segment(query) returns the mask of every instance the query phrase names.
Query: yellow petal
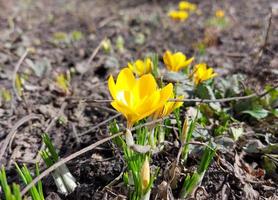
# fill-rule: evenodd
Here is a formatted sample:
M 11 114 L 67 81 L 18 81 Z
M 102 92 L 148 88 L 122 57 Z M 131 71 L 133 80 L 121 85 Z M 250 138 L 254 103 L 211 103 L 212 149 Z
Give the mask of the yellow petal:
M 166 103 L 171 96 L 173 92 L 173 85 L 174 84 L 170 83 L 167 85 L 163 88 L 162 88 L 160 93 L 161 97 L 160 96 L 161 105 L 157 107 L 161 107 L 164 103 Z
M 143 75 L 138 82 L 139 83 L 135 85 L 138 86 L 138 90 L 140 97 L 143 97 L 149 95 L 155 91 L 156 91 L 157 87 L 157 85 L 156 81 L 152 75 L 150 74 L 146 74 L 148 75 Z
M 148 98 L 139 106 L 138 107 L 137 112 L 138 110 L 138 115 L 140 115 L 139 120 L 140 120 L 152 114 L 157 109 L 160 104 L 160 95 L 159 91 L 157 91 L 154 93 Z
M 183 64 L 186 59 L 186 57 L 183 53 L 179 52 L 175 53 L 173 57 L 174 60 L 174 64 L 175 63 L 173 68 L 175 69 L 173 71 L 177 72 L 178 71 L 182 68 L 184 67 Z
M 110 93 L 114 100 L 115 98 L 116 100 L 116 95 L 117 97 L 116 93 L 117 91 L 116 90 L 116 86 L 112 75 L 111 74 L 108 80 L 108 86 Z
M 217 74 L 213 72 L 213 69 L 212 68 L 208 68 L 206 64 L 204 63 L 200 63 L 202 64 L 199 64 L 195 66 L 194 79 L 194 84 L 197 85 L 202 82 L 212 78 L 216 76 Z
M 183 63 L 183 67 L 184 65 L 185 67 L 189 65 L 194 61 L 194 57 L 191 58 L 187 60 Z
M 116 86 L 118 90 L 128 90 L 132 88 L 133 87 L 134 87 L 136 80 L 132 72 L 129 68 L 125 68 L 121 70 L 117 78 Z
M 136 72 L 136 70 L 135 66 L 131 63 L 128 63 L 128 67 L 130 70 L 136 73 L 135 70 Z
M 165 64 L 167 69 L 171 71 L 172 69 L 173 64 L 172 57 L 172 53 L 171 52 L 167 50 L 164 54 L 163 57 L 164 64 Z

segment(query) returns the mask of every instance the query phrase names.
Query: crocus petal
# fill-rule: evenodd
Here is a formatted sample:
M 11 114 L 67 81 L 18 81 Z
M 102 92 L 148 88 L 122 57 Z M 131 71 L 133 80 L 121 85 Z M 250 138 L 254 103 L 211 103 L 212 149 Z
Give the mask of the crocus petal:
M 205 81 L 214 77 L 218 74 L 214 73 L 212 68 L 208 68 L 206 64 L 204 63 L 202 63 L 195 66 L 195 68 L 194 77 L 193 75 L 194 79 L 194 84 L 197 85 L 204 81 Z
M 194 57 L 191 58 L 185 61 L 182 65 L 185 67 L 189 65 L 194 61 Z
M 173 85 L 174 84 L 170 83 L 169 84 L 162 88 L 160 93 L 161 95 L 160 100 L 162 103 L 163 104 L 159 106 L 159 107 L 163 105 L 171 96 L 173 92 Z
M 115 98 L 116 100 L 116 95 L 117 97 L 116 93 L 117 91 L 115 83 L 112 75 L 111 74 L 108 80 L 108 86 L 110 93 L 114 100 Z
M 157 87 L 157 84 L 154 78 L 151 74 L 146 74 L 148 75 L 143 75 L 140 79 L 140 81 L 138 81 L 138 84 L 136 84 L 137 89 L 141 98 L 142 97 L 149 95 L 155 91 L 156 91 Z
M 129 68 L 125 68 L 121 70 L 117 78 L 116 86 L 118 90 L 130 90 L 135 84 L 136 80 L 132 72 Z

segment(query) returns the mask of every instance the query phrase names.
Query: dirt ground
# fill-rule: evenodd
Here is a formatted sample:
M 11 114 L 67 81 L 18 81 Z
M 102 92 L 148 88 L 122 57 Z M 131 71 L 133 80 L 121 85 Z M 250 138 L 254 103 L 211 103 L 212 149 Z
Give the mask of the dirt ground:
M 161 56 L 165 50 L 181 51 L 190 56 L 194 56 L 214 67 L 219 76 L 226 77 L 239 73 L 246 75 L 243 84 L 260 92 L 268 84 L 277 84 L 278 71 L 278 4 L 273 0 L 242 0 L 210 1 L 194 0 L 200 12 L 192 14 L 186 22 L 174 22 L 167 16 L 167 12 L 178 5 L 178 1 L 156 0 L 46 0 L 36 1 L 30 0 L 10 1 L 1 0 L 0 5 L 0 89 L 9 90 L 14 98 L 9 102 L 0 102 L 0 140 L 1 150 L 8 136 L 12 136 L 0 162 L 7 167 L 10 182 L 19 180 L 12 162 L 25 163 L 32 168 L 39 159 L 38 153 L 42 145 L 41 134 L 47 130 L 60 152 L 60 156 L 64 157 L 103 138 L 108 136 L 108 124 L 103 121 L 112 117 L 121 120 L 109 104 L 101 104 L 82 101 L 81 97 L 90 97 L 94 99 L 110 99 L 106 81 L 109 74 L 116 74 L 130 60 L 142 58 L 150 53 L 156 52 Z M 244 141 L 240 141 L 232 145 L 229 152 L 220 150 L 205 176 L 199 191 L 195 193 L 195 199 L 278 199 L 277 175 L 269 176 L 260 176 L 260 156 L 243 153 L 242 149 L 248 140 L 253 139 L 252 133 L 257 132 L 264 134 L 269 130 L 262 125 L 252 124 Z M 79 183 L 77 191 L 66 197 L 57 193 L 55 185 L 50 176 L 43 180 L 44 190 L 49 199 L 121 199 L 120 195 L 127 195 L 122 183 L 118 181 L 109 187 L 105 187 L 125 170 L 121 152 L 109 142 L 77 158 L 67 164 Z M 175 158 L 176 147 L 170 144 L 166 149 L 154 158 L 153 162 L 161 167 L 161 172 L 155 184 L 156 189 L 163 179 L 163 172 Z M 217 8 L 225 10 L 229 23 L 227 28 L 220 30 L 207 26 L 207 19 L 213 16 Z M 256 177 L 251 178 L 235 164 L 239 158 L 244 158 L 246 162 L 257 165 Z M 69 90 L 64 92 L 55 85 L 55 77 L 60 73 L 71 74 Z M 20 99 L 16 97 L 13 83 L 15 71 L 25 80 L 23 93 Z M 104 38 L 110 38 L 112 48 L 109 53 L 97 48 Z M 14 67 L 27 48 L 34 47 L 34 52 L 29 53 L 17 71 Z M 208 46 L 202 56 L 197 45 L 204 41 Z M 277 118 L 268 123 L 273 126 L 273 132 L 277 131 Z M 272 7 L 271 26 L 267 28 Z M 191 168 L 195 166 L 194 157 L 191 157 Z M 173 191 L 175 198 L 177 191 Z M 97 54 L 93 55 L 96 48 Z

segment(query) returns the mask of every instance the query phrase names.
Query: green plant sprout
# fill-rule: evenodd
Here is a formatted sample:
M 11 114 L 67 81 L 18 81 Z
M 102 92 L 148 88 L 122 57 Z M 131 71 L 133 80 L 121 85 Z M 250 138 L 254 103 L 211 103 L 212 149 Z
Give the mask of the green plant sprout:
M 0 185 L 3 191 L 5 199 L 8 200 L 22 200 L 21 194 L 20 193 L 20 189 L 19 185 L 14 183 L 12 185 L 12 189 L 10 185 L 8 185 L 6 174 L 4 166 L 3 165 L 0 171 Z
M 123 149 L 125 159 L 127 162 L 127 171 L 124 173 L 123 178 L 125 185 L 129 187 L 129 199 L 134 200 L 148 200 L 150 197 L 151 188 L 153 184 L 154 179 L 155 175 L 151 175 L 149 164 L 150 157 L 150 153 L 142 153 L 138 152 L 131 147 L 133 146 L 129 146 L 127 142 L 121 137 L 116 137 L 113 141 L 116 145 Z M 137 129 L 136 133 L 137 137 L 135 142 L 133 141 L 138 148 L 146 146 L 149 140 L 149 134 L 147 128 Z M 119 127 L 115 121 L 110 124 L 110 129 L 111 134 L 115 134 L 119 132 Z
M 77 186 L 76 180 L 70 172 L 66 165 L 64 163 L 63 165 L 59 167 L 52 172 L 52 176 L 57 187 L 59 192 L 65 195 L 67 195 L 73 192 Z M 49 134 L 43 134 L 42 138 L 45 145 L 46 145 L 46 149 L 41 151 L 40 154 L 48 168 L 50 167 L 57 162 L 58 162 L 59 158 L 58 154 L 55 149 L 55 148 L 50 139 L 48 135 Z
M 25 164 L 24 164 L 22 168 L 20 168 L 15 162 L 15 164 L 17 171 L 25 185 L 26 185 L 30 184 L 33 180 L 33 179 L 29 170 Z M 33 200 L 42 200 L 46 199 L 44 198 L 42 182 L 40 181 L 36 184 L 38 185 L 34 185 L 29 191 L 29 193 Z M 37 163 L 36 165 L 36 170 L 35 168 L 36 176 L 39 176 L 39 167 Z
M 196 171 L 191 175 L 187 175 L 187 176 L 184 181 L 180 195 L 180 198 L 185 198 L 189 196 L 202 181 L 203 177 L 209 166 L 209 165 L 215 154 L 216 150 L 215 147 L 214 149 L 210 143 L 205 149 L 202 156 L 201 161 L 198 167 L 197 171 Z
M 190 124 L 188 127 L 189 122 L 188 118 L 185 119 L 183 124 L 182 131 L 180 136 L 181 144 L 183 147 L 181 157 L 182 159 L 182 163 L 186 163 L 188 157 L 189 151 L 189 143 L 192 137 L 194 130 L 195 129 L 198 116 L 198 111 L 195 119 L 191 120 Z

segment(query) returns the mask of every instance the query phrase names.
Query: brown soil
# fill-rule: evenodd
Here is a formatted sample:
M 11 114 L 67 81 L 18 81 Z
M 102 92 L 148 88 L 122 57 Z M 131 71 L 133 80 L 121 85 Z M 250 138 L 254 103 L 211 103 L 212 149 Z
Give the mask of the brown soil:
M 149 53 L 156 52 L 161 56 L 166 49 L 181 51 L 190 56 L 194 55 L 216 68 L 217 73 L 224 77 L 243 72 L 247 77 L 243 84 L 259 91 L 267 84 L 277 83 L 278 16 L 277 11 L 273 12 L 267 43 L 264 45 L 264 36 L 268 26 L 269 7 L 274 4 L 275 0 L 249 0 L 205 1 L 195 0 L 201 13 L 194 14 L 184 23 L 174 22 L 167 17 L 168 9 L 177 7 L 178 1 L 156 0 L 96 0 L 92 1 L 86 0 L 50 0 L 34 1 L 30 0 L 12 1 L 1 0 L 0 5 L 0 81 L 0 89 L 5 88 L 13 93 L 13 101 L 6 103 L 0 101 L 0 144 L 3 145 L 6 137 L 23 117 L 36 113 L 40 119 L 29 120 L 17 128 L 10 148 L 6 149 L 4 157 L 0 162 L 7 167 L 10 182 L 19 180 L 14 169 L 13 162 L 26 163 L 32 168 L 42 144 L 40 135 L 47 129 L 62 158 L 107 136 L 108 136 L 108 124 L 93 128 L 103 121 L 117 114 L 108 104 L 99 104 L 75 100 L 71 97 L 91 97 L 95 99 L 109 99 L 106 81 L 109 74 L 116 74 L 128 61 L 143 57 Z M 68 163 L 68 167 L 80 184 L 75 192 L 67 197 L 58 194 L 51 176 L 43 179 L 44 191 L 49 198 L 58 199 L 57 194 L 62 199 L 114 199 L 118 196 L 127 194 L 120 180 L 110 188 L 105 187 L 125 169 L 121 152 L 109 142 Z M 246 172 L 235 172 L 236 155 L 243 156 L 250 163 L 260 163 L 260 156 L 241 155 L 243 144 L 234 144 L 229 152 L 219 151 L 204 178 L 202 185 L 204 189 L 195 193 L 197 199 L 253 199 L 252 194 L 246 195 L 248 188 L 261 199 L 276 199 L 278 194 L 277 180 L 267 176 L 259 177 L 258 181 L 250 180 L 245 177 L 243 182 L 237 173 L 244 177 Z M 17 72 L 26 78 L 22 101 L 16 99 L 12 83 L 15 66 L 26 47 L 35 47 L 35 53 L 29 53 Z M 170 145 L 151 161 L 162 169 L 155 185 L 155 189 L 162 182 L 164 171 L 175 158 L 178 149 Z M 229 20 L 229 27 L 219 30 L 208 28 L 207 19 L 213 16 L 217 8 L 224 9 Z M 75 71 L 71 77 L 70 90 L 66 93 L 55 86 L 55 76 L 60 73 L 70 71 Z M 77 41 L 55 43 L 52 36 L 58 32 L 70 33 L 73 31 L 81 31 L 84 37 Z M 111 53 L 106 54 L 101 48 L 90 64 L 86 64 L 95 49 L 106 36 L 113 44 Z M 209 47 L 204 55 L 200 56 L 196 45 L 205 39 Z M 124 39 L 124 51 L 119 51 L 115 46 L 120 37 Z M 191 156 L 190 167 L 196 167 L 196 159 Z M 60 123 L 54 120 L 54 124 L 50 122 L 60 115 Z M 260 57 L 258 52 L 263 44 L 264 47 Z M 93 127 L 92 131 L 80 136 L 85 131 Z M 265 134 L 266 129 L 262 129 L 260 133 Z M 32 65 L 38 72 L 34 73 Z M 175 197 L 177 191 L 173 191 Z

